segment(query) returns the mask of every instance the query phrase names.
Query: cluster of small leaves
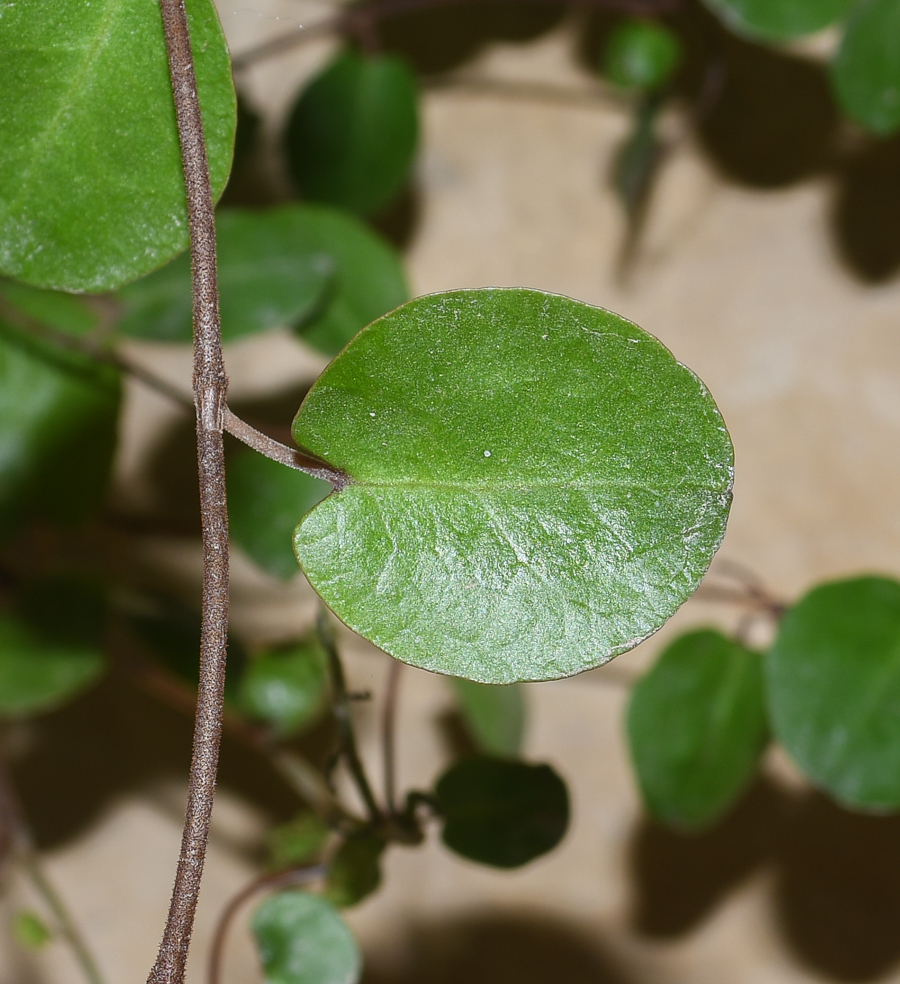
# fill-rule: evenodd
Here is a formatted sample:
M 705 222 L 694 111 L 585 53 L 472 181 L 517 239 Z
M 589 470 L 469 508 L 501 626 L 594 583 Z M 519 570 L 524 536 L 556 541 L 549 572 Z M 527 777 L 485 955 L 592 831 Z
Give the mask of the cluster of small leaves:
M 900 583 L 883 577 L 864 577 L 817 586 L 783 615 L 773 645 L 761 655 L 713 630 L 695 631 L 679 638 L 667 648 L 649 674 L 635 688 L 628 712 L 628 734 L 635 768 L 648 810 L 664 822 L 684 828 L 701 828 L 714 822 L 730 807 L 754 775 L 770 736 L 779 742 L 807 778 L 846 806 L 864 810 L 900 810 L 900 624 Z

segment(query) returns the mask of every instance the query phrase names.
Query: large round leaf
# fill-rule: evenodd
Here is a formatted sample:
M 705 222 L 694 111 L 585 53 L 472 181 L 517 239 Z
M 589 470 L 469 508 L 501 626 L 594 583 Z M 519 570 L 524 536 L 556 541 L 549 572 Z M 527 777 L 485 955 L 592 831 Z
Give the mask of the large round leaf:
M 21 0 L 4 5 L 0 38 L 0 271 L 35 285 L 82 291 L 100 291 L 114 288 L 159 266 L 187 246 L 188 236 L 184 182 L 159 4 L 143 0 Z M 188 0 L 187 7 L 214 194 L 223 191 L 230 165 L 236 113 L 228 50 L 211 0 Z
M 287 891 L 271 896 L 257 910 L 251 923 L 263 966 L 265 984 L 356 984 L 361 974 L 361 959 L 356 942 L 343 920 L 331 904 L 322 898 L 301 891 Z
M 499 868 L 519 867 L 552 850 L 562 839 L 568 826 L 569 812 L 568 793 L 564 782 L 550 766 L 479 756 L 459 761 L 440 777 L 435 790 L 440 810 L 444 820 L 443 841 L 450 849 L 468 859 Z
M 418 134 L 417 93 L 414 76 L 404 61 L 392 56 L 365 57 L 346 49 L 302 92 L 291 114 L 286 135 L 289 168 L 299 188 L 308 199 L 341 206 L 366 215 L 388 204 L 405 182 L 415 152 Z
M 770 41 L 782 41 L 800 37 L 818 31 L 841 18 L 851 7 L 855 0 L 706 0 L 707 5 L 731 28 L 737 33 Z
M 805 775 L 843 802 L 856 808 L 900 808 L 900 583 L 880 577 L 865 577 L 816 587 L 784 616 L 775 642 L 766 659 L 768 699 L 774 733 Z
M 652 336 L 612 313 L 560 296 L 520 288 L 457 291 L 413 300 L 365 329 L 326 370 L 305 398 L 293 426 L 296 442 L 349 473 L 351 483 L 319 504 L 299 525 L 294 539 L 297 556 L 314 588 L 345 623 L 392 655 L 414 665 L 491 684 L 557 678 L 600 665 L 656 630 L 696 588 L 724 533 L 731 498 L 732 448 L 721 417 L 705 386 Z
M 713 630 L 699 630 L 680 637 L 668 647 L 651 670 L 634 689 L 628 710 L 628 734 L 632 756 L 643 795 L 651 812 L 665 822 L 682 827 L 701 827 L 715 821 L 731 804 L 752 777 L 768 738 L 761 657 Z
M 832 79 L 839 103 L 846 114 L 874 133 L 884 136 L 900 127 L 900 0 L 864 0 L 853 12 L 833 66 Z
M 276 327 L 287 327 L 312 318 L 325 304 L 337 266 L 326 251 L 310 246 L 305 240 L 298 208 L 284 208 L 261 212 L 225 208 L 217 214 L 218 275 L 222 338 L 228 341 Z M 126 310 L 118 328 L 125 334 L 157 341 L 192 341 L 192 307 L 190 257 L 185 253 L 166 266 L 118 292 Z

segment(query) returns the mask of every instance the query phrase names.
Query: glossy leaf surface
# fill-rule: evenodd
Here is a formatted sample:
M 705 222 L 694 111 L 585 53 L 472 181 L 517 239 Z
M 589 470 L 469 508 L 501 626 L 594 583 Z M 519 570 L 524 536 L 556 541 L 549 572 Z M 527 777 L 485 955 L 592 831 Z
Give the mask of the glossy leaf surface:
M 340 846 L 329 866 L 328 876 L 323 894 L 332 904 L 342 908 L 352 907 L 376 891 L 381 882 L 381 858 L 386 846 L 385 841 L 373 834 L 360 838 L 348 838 Z
M 715 631 L 701 630 L 680 637 L 667 648 L 651 670 L 634 688 L 628 712 L 628 733 L 631 752 L 645 802 L 655 817 L 674 826 L 701 827 L 714 822 L 732 803 L 753 776 L 768 738 L 761 657 Z
M 418 135 L 417 91 L 414 76 L 404 61 L 392 56 L 365 57 L 345 49 L 305 88 L 292 112 L 286 135 L 289 168 L 299 189 L 307 199 L 339 206 L 366 215 L 388 204 L 405 182 L 415 153 Z
M 521 866 L 553 849 L 562 839 L 568 826 L 569 810 L 568 793 L 564 782 L 550 766 L 479 756 L 462 760 L 454 765 L 441 776 L 435 791 L 444 822 L 442 838 L 448 848 L 468 859 L 499 868 L 512 868 Z
M 307 343 L 329 355 L 335 355 L 361 330 L 377 318 L 408 300 L 409 292 L 400 258 L 391 245 L 350 214 L 323 206 L 294 206 L 303 243 L 307 249 L 324 253 L 335 265 L 335 273 L 330 282 L 324 305 L 308 323 L 300 325 L 298 331 Z
M 61 350 L 27 336 L 0 322 L 0 531 L 9 530 L 25 517 L 37 515 L 63 524 L 79 522 L 96 507 L 105 490 L 116 442 L 120 387 L 118 374 L 108 366 L 102 366 L 77 353 Z
M 300 572 L 291 547 L 291 537 L 298 518 L 324 498 L 331 489 L 331 485 L 265 457 L 250 449 L 242 448 L 228 460 L 227 472 L 230 533 L 235 543 L 263 569 L 284 580 L 294 577 Z
M 501 757 L 513 757 L 519 753 L 525 727 L 526 711 L 523 687 L 517 685 L 497 686 L 482 684 L 459 678 L 453 678 L 452 682 L 467 730 L 470 736 L 482 752 Z
M 356 984 L 361 975 L 361 957 L 355 940 L 338 912 L 323 898 L 299 891 L 287 891 L 271 896 L 255 912 L 251 924 L 263 966 L 265 984 Z
M 900 807 L 900 583 L 880 577 L 865 577 L 817 586 L 788 612 L 781 621 L 778 636 L 766 659 L 768 700 L 774 733 L 804 774 L 844 804 L 859 808 L 885 809 Z
M 900 128 L 900 0 L 864 0 L 853 11 L 838 53 L 833 63 L 832 80 L 841 107 L 848 116 L 875 134 L 886 135 Z
M 0 41 L 0 149 L 0 272 L 38 286 L 84 291 L 110 290 L 159 266 L 188 246 L 188 234 L 184 182 L 159 5 L 141 0 L 94 0 L 89 4 L 68 0 L 22 0 L 5 6 Z M 230 167 L 236 114 L 229 56 L 212 0 L 188 0 L 187 7 L 214 194 L 221 195 Z
M 703 384 L 647 332 L 611 313 L 564 297 L 524 289 L 485 289 L 429 296 L 410 302 L 367 328 L 337 357 L 310 390 L 293 425 L 297 443 L 349 473 L 352 482 L 308 513 L 295 533 L 295 551 L 310 581 L 339 619 L 392 655 L 417 666 L 491 684 L 559 678 L 602 664 L 655 631 L 696 588 L 724 533 L 731 495 L 732 449 L 721 417 Z
M 243 712 L 267 722 L 281 738 L 296 733 L 313 724 L 325 709 L 328 695 L 328 682 L 326 661 L 323 651 L 316 645 L 296 645 L 282 649 L 266 651 L 248 661 L 239 685 L 238 702 Z
M 769 41 L 784 41 L 810 34 L 828 26 L 843 17 L 852 6 L 854 0 L 706 0 L 707 6 L 720 17 L 725 24 L 737 33 Z
M 223 208 L 216 217 L 222 339 L 228 341 L 276 327 L 289 327 L 311 318 L 323 305 L 336 266 L 326 252 L 308 247 L 298 209 L 286 208 L 260 212 Z M 190 258 L 185 253 L 166 266 L 118 292 L 126 311 L 118 327 L 124 334 L 161 341 L 188 342 L 192 341 L 192 316 Z
M 606 47 L 603 67 L 605 76 L 615 84 L 623 88 L 650 91 L 657 89 L 668 82 L 676 69 L 681 58 L 681 47 L 677 35 L 661 23 L 640 19 L 630 19 L 621 22 L 613 29 Z

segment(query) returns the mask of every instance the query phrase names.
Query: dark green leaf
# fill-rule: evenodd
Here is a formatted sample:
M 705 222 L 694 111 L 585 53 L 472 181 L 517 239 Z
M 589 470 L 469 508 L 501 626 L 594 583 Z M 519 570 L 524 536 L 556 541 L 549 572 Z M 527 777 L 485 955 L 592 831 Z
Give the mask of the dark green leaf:
M 860 808 L 883 809 L 900 807 L 900 583 L 880 577 L 864 577 L 817 586 L 783 616 L 775 642 L 766 659 L 766 679 L 773 732 L 806 776 L 845 804 Z
M 830 25 L 844 16 L 855 0 L 705 0 L 709 8 L 720 17 L 723 22 L 736 33 L 769 41 L 784 41 L 810 34 Z
M 269 897 L 257 910 L 253 917 L 252 926 L 264 970 L 264 984 L 357 984 L 361 974 L 361 957 L 355 940 L 338 912 L 325 899 L 299 891 L 286 891 Z
M 297 576 L 299 569 L 291 547 L 291 537 L 299 515 L 304 514 L 326 496 L 331 488 L 329 483 L 316 479 L 270 459 L 248 448 L 243 448 L 229 459 L 227 471 L 230 530 L 233 540 L 261 567 L 269 573 L 284 579 Z
M 184 183 L 159 5 L 142 0 L 20 0 L 4 7 L 0 46 L 0 230 L 0 272 L 38 286 L 85 291 L 111 290 L 161 265 L 189 244 Z M 222 194 L 230 166 L 236 114 L 229 55 L 211 0 L 188 0 L 187 7 L 214 194 Z
M 531 765 L 523 762 L 479 756 L 462 760 L 442 774 L 435 791 L 444 820 L 443 841 L 453 851 L 468 859 L 499 868 L 516 868 L 552 850 L 562 839 L 568 826 L 569 800 L 565 783 L 549 765 Z
M 273 828 L 267 836 L 270 867 L 277 870 L 308 863 L 318 855 L 330 836 L 330 830 L 318 816 L 310 811 L 300 814 L 289 822 Z
M 104 666 L 104 656 L 97 646 L 46 639 L 22 621 L 11 616 L 0 614 L 0 717 L 18 717 L 50 709 L 84 689 L 100 675 Z
M 387 844 L 381 837 L 371 834 L 364 837 L 345 839 L 329 865 L 328 875 L 323 895 L 333 904 L 341 908 L 352 907 L 377 890 L 381 881 L 381 857 Z
M 345 49 L 303 91 L 291 114 L 286 135 L 289 168 L 304 197 L 368 214 L 388 204 L 404 184 L 415 153 L 418 135 L 417 91 L 414 76 L 404 61 L 392 56 L 364 57 Z
M 335 264 L 325 252 L 312 250 L 304 243 L 295 208 L 258 212 L 222 208 L 217 215 L 218 268 L 223 341 L 229 341 L 272 328 L 291 325 L 311 318 L 323 307 Z M 186 253 L 162 269 L 118 292 L 126 311 L 118 327 L 124 334 L 162 341 L 191 341 L 192 335 L 190 259 Z
M 900 0 L 863 0 L 852 13 L 840 48 L 833 64 L 832 81 L 841 107 L 847 115 L 874 133 L 885 136 L 900 127 Z
M 519 753 L 525 725 L 526 713 L 523 687 L 515 684 L 503 686 L 482 684 L 459 678 L 452 679 L 468 732 L 480 750 L 492 755 L 514 757 Z
M 121 391 L 118 374 L 109 367 L 100 365 L 77 353 L 60 350 L 28 337 L 0 322 L 0 530 L 9 530 L 25 517 L 37 515 L 58 523 L 77 523 L 94 510 L 105 491 L 117 437 L 117 422 Z
M 82 297 L 57 291 L 45 290 L 10 280 L 0 280 L 0 295 L 10 304 L 31 319 L 43 325 L 78 336 L 86 335 L 98 325 L 98 315 L 91 309 Z
M 671 78 L 681 59 L 681 46 L 676 34 L 661 23 L 640 19 L 621 21 L 612 32 L 606 45 L 603 70 L 606 76 L 615 84 L 623 88 L 651 91 L 665 85 Z
M 602 664 L 655 631 L 696 588 L 722 538 L 731 498 L 732 448 L 721 417 L 705 386 L 649 333 L 609 312 L 563 297 L 519 288 L 451 292 L 413 300 L 367 328 L 332 363 L 308 393 L 293 425 L 296 443 L 346 471 L 353 481 L 327 498 L 302 520 L 294 539 L 298 559 L 314 587 L 343 622 L 390 654 L 415 666 L 489 683 L 559 678 Z
M 338 353 L 362 328 L 407 300 L 409 293 L 400 259 L 392 247 L 352 215 L 324 206 L 307 206 L 296 209 L 297 225 L 307 249 L 321 251 L 336 264 L 336 273 L 331 282 L 324 307 L 308 324 L 300 325 L 299 330 L 306 342 L 329 355 Z
M 325 655 L 317 645 L 295 645 L 283 649 L 264 652 L 249 661 L 244 671 L 238 692 L 238 704 L 245 713 L 266 721 L 280 737 L 294 734 L 315 722 L 327 706 L 328 679 Z
M 628 733 L 632 756 L 645 802 L 655 816 L 666 823 L 686 827 L 702 827 L 715 821 L 732 803 L 754 774 L 768 738 L 761 657 L 713 630 L 699 630 L 680 637 L 668 647 L 651 670 L 634 689 L 628 712 Z
M 21 910 L 15 914 L 13 922 L 13 934 L 18 943 L 29 950 L 38 950 L 42 948 L 52 939 L 52 933 L 40 916 L 29 910 Z

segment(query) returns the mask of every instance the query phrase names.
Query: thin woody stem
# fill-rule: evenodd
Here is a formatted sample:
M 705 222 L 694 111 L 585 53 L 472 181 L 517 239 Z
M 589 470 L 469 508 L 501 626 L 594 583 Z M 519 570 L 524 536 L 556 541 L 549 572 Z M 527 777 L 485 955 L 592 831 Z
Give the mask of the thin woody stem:
M 229 592 L 228 524 L 224 464 L 223 421 L 228 385 L 222 352 L 217 283 L 214 207 L 184 0 L 159 0 L 161 10 L 181 148 L 190 232 L 194 334 L 194 385 L 203 548 L 203 587 L 200 656 L 200 674 L 187 805 L 181 846 L 170 907 L 157 959 L 147 984 L 183 984 L 209 835 L 221 736 L 226 657 Z

